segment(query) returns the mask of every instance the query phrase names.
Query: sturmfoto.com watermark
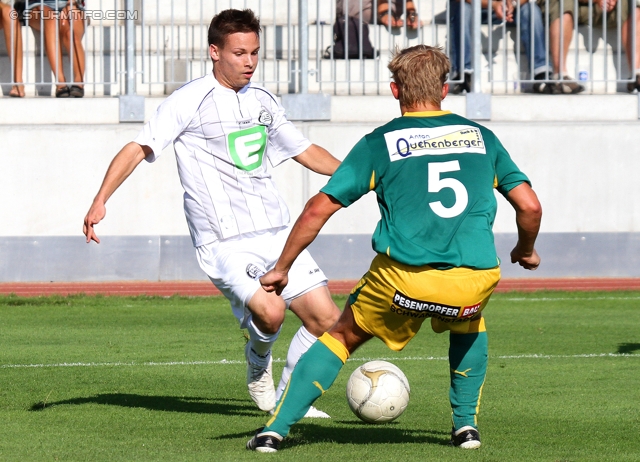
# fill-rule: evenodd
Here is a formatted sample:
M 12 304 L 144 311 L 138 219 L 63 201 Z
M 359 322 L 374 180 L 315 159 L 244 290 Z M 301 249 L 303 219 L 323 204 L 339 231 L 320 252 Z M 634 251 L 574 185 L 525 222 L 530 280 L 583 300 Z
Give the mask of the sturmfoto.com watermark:
M 42 11 L 38 8 L 36 9 L 24 11 L 21 19 L 28 21 L 32 19 L 39 20 L 55 19 L 80 20 L 89 19 L 93 21 L 98 21 L 105 20 L 109 21 L 118 20 L 139 20 L 139 11 L 135 10 L 131 11 L 127 10 L 86 10 L 76 9 L 70 10 L 66 8 L 60 12 L 47 8 Z M 17 11 L 12 9 L 10 13 L 11 19 L 18 19 L 19 15 Z

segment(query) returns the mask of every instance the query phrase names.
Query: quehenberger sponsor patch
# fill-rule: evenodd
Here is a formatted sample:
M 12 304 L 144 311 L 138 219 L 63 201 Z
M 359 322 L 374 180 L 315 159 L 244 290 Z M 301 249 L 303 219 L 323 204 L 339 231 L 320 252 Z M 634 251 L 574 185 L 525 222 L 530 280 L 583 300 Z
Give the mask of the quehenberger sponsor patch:
M 434 317 L 444 322 L 459 322 L 466 321 L 480 311 L 481 303 L 463 307 L 459 306 L 453 306 L 434 302 L 415 299 L 411 298 L 396 290 L 390 307 L 390 311 L 399 315 L 417 318 L 429 318 Z
M 486 147 L 480 129 L 476 127 L 464 125 L 450 125 L 441 127 L 423 128 L 410 128 L 389 132 L 384 135 L 391 162 L 405 159 L 411 157 L 428 155 L 463 154 L 486 154 Z

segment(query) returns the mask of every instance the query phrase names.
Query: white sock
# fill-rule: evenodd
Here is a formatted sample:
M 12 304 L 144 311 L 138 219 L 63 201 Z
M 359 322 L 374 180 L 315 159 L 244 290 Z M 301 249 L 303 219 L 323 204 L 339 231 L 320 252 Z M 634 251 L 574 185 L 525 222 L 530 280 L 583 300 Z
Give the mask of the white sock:
M 255 325 L 251 317 L 247 323 L 247 327 L 249 334 L 249 342 L 250 346 L 249 361 L 253 364 L 266 367 L 269 361 L 271 349 L 272 346 L 278 337 L 280 330 L 273 334 L 266 334 L 260 331 Z
M 276 400 L 278 400 L 282 394 L 287 384 L 293 370 L 299 359 L 315 342 L 318 338 L 313 335 L 303 326 L 301 326 L 294 336 L 290 344 L 288 351 L 286 363 L 282 373 L 281 379 L 276 390 Z

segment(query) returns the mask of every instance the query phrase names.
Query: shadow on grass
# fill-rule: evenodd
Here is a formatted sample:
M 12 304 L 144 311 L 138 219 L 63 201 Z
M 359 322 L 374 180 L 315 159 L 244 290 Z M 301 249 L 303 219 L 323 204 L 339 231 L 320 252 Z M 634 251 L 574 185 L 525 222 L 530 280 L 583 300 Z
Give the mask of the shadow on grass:
M 337 421 L 346 426 L 327 426 L 309 423 L 299 423 L 294 426 L 289 436 L 284 440 L 282 448 L 327 442 L 338 444 L 404 444 L 408 443 L 429 444 L 448 446 L 450 441 L 450 433 L 445 431 L 438 431 L 427 429 L 409 429 L 396 423 L 389 423 L 381 425 L 372 425 L 357 421 Z M 234 439 L 244 437 L 248 439 L 252 437 L 255 430 L 244 433 L 221 435 L 211 439 L 218 440 Z
M 39 402 L 32 405 L 29 411 L 41 411 L 53 406 L 95 404 L 118 406 L 130 408 L 142 408 L 157 411 L 211 414 L 256 416 L 265 414 L 256 409 L 254 405 L 247 400 L 227 399 L 211 399 L 199 397 L 153 396 L 119 393 L 107 393 L 93 396 L 50 402 Z
M 640 343 L 622 343 L 618 345 L 618 347 L 617 354 L 630 354 L 636 351 L 640 350 Z

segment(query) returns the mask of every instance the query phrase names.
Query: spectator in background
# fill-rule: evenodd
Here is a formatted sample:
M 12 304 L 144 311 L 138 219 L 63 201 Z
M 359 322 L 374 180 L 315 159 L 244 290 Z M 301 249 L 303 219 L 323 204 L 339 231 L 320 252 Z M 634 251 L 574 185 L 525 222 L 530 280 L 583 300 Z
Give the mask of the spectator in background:
M 405 15 L 407 29 L 416 30 L 422 25 L 418 19 L 417 13 L 412 0 L 386 0 L 337 0 L 336 7 L 336 20 L 333 27 L 333 45 L 326 49 L 323 56 L 326 59 L 342 59 L 346 58 L 353 59 L 375 59 L 379 54 L 371 44 L 369 36 L 369 25 L 376 23 L 382 25 L 388 29 L 402 27 L 405 23 L 401 18 Z M 374 21 L 373 11 L 377 11 L 377 20 Z
M 617 30 L 618 16 L 620 16 L 622 23 L 621 36 L 622 42 L 628 61 L 629 67 L 632 71 L 636 81 L 628 84 L 629 93 L 637 93 L 640 89 L 640 8 L 636 7 L 637 2 L 633 0 L 599 0 L 591 3 L 592 25 L 601 27 L 606 16 L 607 29 Z M 585 87 L 568 75 L 566 62 L 574 30 L 574 18 L 575 4 L 573 0 L 564 0 L 562 8 L 562 16 L 560 13 L 561 9 L 560 0 L 547 0 L 548 4 L 550 45 L 554 75 L 554 80 L 560 80 L 558 93 L 575 94 L 584 91 Z M 590 9 L 588 0 L 579 0 L 577 22 L 581 25 L 589 24 Z M 632 55 L 634 37 L 632 33 L 632 20 L 636 20 L 635 59 Z M 547 6 L 545 0 L 537 0 L 544 13 Z M 635 15 L 629 15 L 629 2 L 634 7 Z
M 85 30 L 84 0 L 30 0 L 27 4 L 25 13 L 29 26 L 44 34 L 44 44 L 48 60 L 56 80 L 56 89 L 55 96 L 59 98 L 72 97 L 80 98 L 84 96 L 84 88 L 83 81 L 85 66 L 85 55 L 82 42 Z M 72 62 L 73 73 L 71 83 L 66 80 L 62 65 L 62 45 L 69 52 Z
M 0 29 L 3 29 L 8 55 L 13 71 L 12 79 L 13 85 L 8 96 L 15 97 L 24 97 L 25 93 L 23 81 L 23 55 L 21 26 L 16 9 L 14 9 L 14 0 L 2 0 L 0 4 Z
M 337 0 L 336 6 L 338 17 L 343 16 L 361 18 L 364 23 L 369 24 L 374 24 L 373 12 L 375 9 L 377 16 L 377 23 L 388 28 L 398 28 L 403 27 L 404 23 L 402 18 L 406 11 L 406 25 L 408 29 L 416 30 L 421 25 L 419 21 L 416 9 L 412 0 L 406 0 L 406 7 L 405 0 L 361 0 Z
M 451 92 L 457 94 L 470 91 L 472 70 L 471 56 L 472 7 L 470 1 L 451 0 L 449 11 L 451 28 L 449 33 L 450 47 L 450 56 L 452 67 L 452 81 Z M 530 73 L 537 82 L 532 86 L 535 93 L 554 93 L 554 87 L 549 82 L 551 70 L 547 62 L 547 51 L 545 45 L 545 38 L 544 25 L 541 11 L 537 4 L 525 0 L 519 0 L 521 4 L 519 21 L 520 29 L 520 40 L 530 62 L 533 57 L 533 68 Z M 515 25 L 518 20 L 517 13 L 514 4 L 510 1 L 495 0 L 491 2 L 492 24 L 498 24 L 506 20 L 508 25 Z M 482 0 L 482 23 L 487 25 L 489 11 L 488 0 Z M 531 27 L 533 27 L 533 41 L 531 41 Z M 462 53 L 462 40 L 464 40 L 464 53 Z

